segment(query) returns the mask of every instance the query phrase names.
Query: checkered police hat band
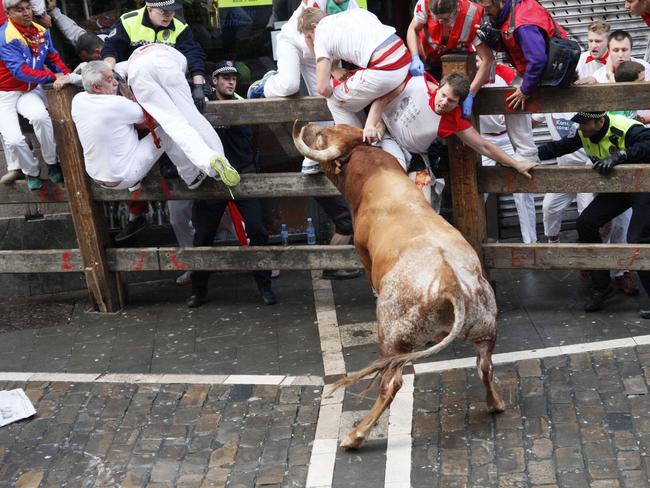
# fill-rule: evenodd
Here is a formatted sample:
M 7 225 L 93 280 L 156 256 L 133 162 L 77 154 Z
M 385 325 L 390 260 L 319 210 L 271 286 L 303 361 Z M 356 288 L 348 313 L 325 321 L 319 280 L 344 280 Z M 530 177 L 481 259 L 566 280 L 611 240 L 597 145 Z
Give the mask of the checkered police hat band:
M 158 1 L 148 1 L 147 0 L 146 5 L 150 7 L 157 8 L 166 9 L 164 8 L 174 6 L 177 0 L 160 0 Z

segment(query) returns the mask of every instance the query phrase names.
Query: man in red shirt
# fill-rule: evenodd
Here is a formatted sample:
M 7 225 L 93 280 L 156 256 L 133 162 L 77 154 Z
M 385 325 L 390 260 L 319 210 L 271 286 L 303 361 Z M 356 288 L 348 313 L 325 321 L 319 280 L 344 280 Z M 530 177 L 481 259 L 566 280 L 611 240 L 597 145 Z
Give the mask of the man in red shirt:
M 644 20 L 649 27 L 650 25 L 650 2 L 643 0 L 625 0 L 624 4 L 624 8 L 632 15 L 640 16 Z

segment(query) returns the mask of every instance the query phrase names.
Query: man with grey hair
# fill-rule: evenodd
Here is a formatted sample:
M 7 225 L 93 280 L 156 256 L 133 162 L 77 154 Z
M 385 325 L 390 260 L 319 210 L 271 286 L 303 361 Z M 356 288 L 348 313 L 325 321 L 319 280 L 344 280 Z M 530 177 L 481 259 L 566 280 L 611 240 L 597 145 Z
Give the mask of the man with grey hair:
M 71 111 L 79 136 L 84 153 L 86 171 L 95 182 L 104 187 L 115 189 L 133 188 L 149 171 L 164 151 L 176 166 L 181 177 L 190 189 L 196 189 L 207 176 L 190 162 L 184 154 L 161 129 L 155 130 L 142 139 L 138 139 L 137 127 L 145 128 L 145 112 L 136 102 L 117 95 L 118 84 L 109 65 L 103 61 L 91 61 L 82 70 L 82 82 L 85 91 L 74 97 Z

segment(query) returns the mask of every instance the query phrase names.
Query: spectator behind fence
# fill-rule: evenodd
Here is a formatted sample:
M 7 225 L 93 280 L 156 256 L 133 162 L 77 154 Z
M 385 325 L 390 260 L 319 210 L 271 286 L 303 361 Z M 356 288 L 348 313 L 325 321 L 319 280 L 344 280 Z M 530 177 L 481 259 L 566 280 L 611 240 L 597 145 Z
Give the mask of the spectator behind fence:
M 631 15 L 636 16 L 640 16 L 646 24 L 646 25 L 650 26 L 650 1 L 646 0 L 625 0 L 624 7 Z M 644 57 L 644 61 L 650 62 L 650 36 L 648 36 L 648 40 Z
M 588 28 L 587 37 L 587 41 L 588 49 L 581 53 L 576 69 L 578 80 L 574 84 L 582 84 L 582 80 L 588 78 L 605 65 L 609 57 L 608 42 L 608 38 L 610 31 L 610 27 L 608 23 L 602 20 L 598 20 L 591 23 Z
M 156 43 L 161 43 L 174 47 L 185 56 L 187 63 L 187 68 L 192 78 L 192 98 L 200 112 L 204 112 L 206 96 L 204 92 L 209 91 L 205 78 L 205 54 L 201 46 L 194 40 L 191 28 L 183 21 L 175 17 L 176 11 L 183 9 L 183 2 L 179 0 L 147 0 L 143 8 L 123 14 L 105 41 L 102 51 L 102 56 L 113 68 L 117 62 L 126 61 L 139 46 Z
M 646 81 L 646 70 L 645 66 L 635 61 L 624 61 L 619 66 L 615 74 L 615 82 L 642 82 Z M 638 121 L 645 125 L 650 124 L 650 110 L 628 110 L 609 112 L 612 113 L 621 114 Z
M 0 27 L 0 114 L 0 133 L 9 152 L 9 158 L 17 161 L 22 171 L 27 177 L 27 185 L 30 190 L 37 190 L 42 186 L 39 164 L 20 129 L 18 114 L 24 116 L 34 128 L 36 136 L 39 141 L 43 158 L 48 166 L 48 177 L 54 183 L 63 183 L 63 177 L 60 166 L 57 161 L 52 122 L 47 111 L 42 84 L 57 80 L 68 81 L 64 76 L 70 71 L 61 59 L 53 45 L 48 30 L 33 22 L 32 8 L 28 0 L 3 0 L 3 4 L 9 20 Z
M 221 126 L 216 129 L 222 141 L 226 156 L 239 173 L 256 173 L 255 152 L 252 146 L 253 132 L 251 127 L 246 125 L 237 126 Z M 193 203 L 192 223 L 195 229 L 194 246 L 213 246 L 219 223 L 228 204 L 228 200 L 198 200 Z M 262 203 L 260 199 L 252 198 L 238 198 L 234 203 L 241 214 L 245 223 L 245 230 L 251 245 L 267 245 L 268 237 L 262 221 Z M 233 100 L 242 98 L 235 94 L 238 72 L 232 61 L 221 61 L 216 64 L 212 77 L 214 98 L 218 100 Z M 200 306 L 206 301 L 208 282 L 210 274 L 208 271 L 193 271 L 191 275 L 192 287 L 192 294 L 187 302 L 187 306 L 192 308 Z M 254 271 L 253 275 L 264 303 L 268 305 L 276 304 L 277 300 L 271 288 L 271 270 Z
M 48 0 L 47 5 L 48 11 L 55 25 L 61 32 L 64 38 L 73 46 L 80 60 L 84 62 L 101 59 L 101 51 L 103 47 L 103 40 L 93 32 L 90 32 L 80 26 L 72 19 L 61 12 L 57 5 L 56 0 Z
M 571 120 L 579 124 L 577 135 L 548 143 L 540 147 L 540 159 L 550 159 L 571 153 L 583 148 L 594 163 L 593 169 L 604 175 L 610 174 L 614 167 L 621 164 L 644 163 L 650 161 L 650 130 L 638 122 L 619 115 L 609 115 L 605 112 L 579 112 Z M 598 193 L 577 220 L 578 239 L 580 243 L 602 243 L 600 228 L 614 218 L 631 208 L 632 214 L 627 235 L 627 242 L 634 244 L 650 244 L 650 193 Z M 590 270 L 593 292 L 583 307 L 587 313 L 604 308 L 607 301 L 616 291 L 611 282 L 610 272 L 606 270 Z M 650 290 L 650 271 L 639 271 L 638 275 L 647 295 Z M 650 320 L 650 306 L 643 302 L 640 317 Z
M 117 95 L 118 84 L 109 65 L 102 61 L 91 61 L 82 69 L 82 79 L 85 92 L 76 95 L 73 99 L 71 113 L 76 126 L 84 153 L 86 171 L 95 182 L 104 187 L 114 189 L 134 188 L 148 172 L 163 152 L 167 152 L 182 178 L 190 189 L 197 188 L 206 177 L 171 140 L 163 130 L 159 128 L 142 139 L 138 138 L 136 127 L 145 128 L 149 127 L 145 122 L 145 113 L 139 104 L 125 97 Z M 160 147 L 156 147 L 156 138 L 158 138 Z
M 646 70 L 645 75 L 645 80 L 650 82 L 650 65 L 643 60 L 632 58 L 632 53 L 633 41 L 629 32 L 622 30 L 616 30 L 611 32 L 608 38 L 608 46 L 609 54 L 606 64 L 600 68 L 589 77 L 579 80 L 578 84 L 602 83 L 615 82 L 615 74 L 620 64 L 625 61 L 634 61 L 644 66 Z
M 516 91 L 506 99 L 512 109 L 524 109 L 526 101 L 539 85 L 548 60 L 547 54 L 546 41 L 556 35 L 566 39 L 567 35 L 563 28 L 555 23 L 550 13 L 536 0 L 480 0 L 479 4 L 483 6 L 493 25 L 499 32 L 487 26 L 480 26 L 479 35 L 494 48 L 505 51 L 510 61 L 520 75 L 513 82 Z

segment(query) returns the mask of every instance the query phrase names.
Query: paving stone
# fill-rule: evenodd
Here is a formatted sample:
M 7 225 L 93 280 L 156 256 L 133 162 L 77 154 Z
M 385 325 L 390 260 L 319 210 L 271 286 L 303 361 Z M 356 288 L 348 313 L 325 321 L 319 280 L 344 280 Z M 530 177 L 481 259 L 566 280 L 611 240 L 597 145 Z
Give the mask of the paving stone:
M 543 461 L 530 461 L 527 465 L 527 472 L 530 483 L 537 485 L 538 484 L 551 484 L 556 482 L 554 463 L 550 460 L 545 460 Z

